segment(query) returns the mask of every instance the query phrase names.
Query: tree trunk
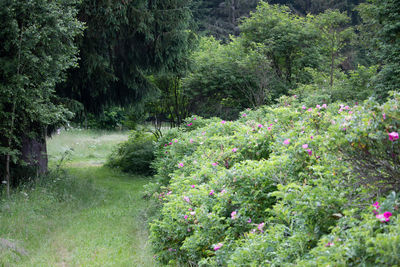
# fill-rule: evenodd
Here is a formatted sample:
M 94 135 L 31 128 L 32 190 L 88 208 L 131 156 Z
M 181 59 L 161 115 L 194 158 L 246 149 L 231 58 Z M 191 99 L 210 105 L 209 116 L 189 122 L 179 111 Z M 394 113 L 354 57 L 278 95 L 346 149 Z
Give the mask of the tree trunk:
M 34 167 L 37 171 L 37 175 L 46 173 L 48 170 L 48 159 L 47 154 L 46 137 L 43 132 L 40 138 L 35 139 L 27 137 L 24 137 L 22 141 L 22 149 L 21 147 L 22 158 L 30 167 Z

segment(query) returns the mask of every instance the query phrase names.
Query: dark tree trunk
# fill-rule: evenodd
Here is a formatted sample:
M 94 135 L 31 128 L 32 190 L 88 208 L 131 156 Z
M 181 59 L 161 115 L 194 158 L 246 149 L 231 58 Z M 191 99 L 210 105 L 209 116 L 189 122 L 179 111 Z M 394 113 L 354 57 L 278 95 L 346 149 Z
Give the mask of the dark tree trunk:
M 37 175 L 46 173 L 48 170 L 48 161 L 47 152 L 46 139 L 44 133 L 41 138 L 33 139 L 28 137 L 24 137 L 22 141 L 22 146 L 21 150 L 22 156 L 22 160 L 26 162 L 30 167 L 34 167 L 37 171 Z

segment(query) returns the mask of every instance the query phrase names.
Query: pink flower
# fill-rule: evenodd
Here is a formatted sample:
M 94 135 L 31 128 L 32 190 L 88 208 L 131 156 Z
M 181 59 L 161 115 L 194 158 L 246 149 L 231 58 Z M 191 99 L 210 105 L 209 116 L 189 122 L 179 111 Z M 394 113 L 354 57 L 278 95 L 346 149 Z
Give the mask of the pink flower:
M 328 105 L 324 104 L 323 103 L 322 108 L 327 108 L 327 106 Z
M 169 145 L 167 144 L 163 145 L 166 147 Z
M 178 168 L 180 168 L 184 166 L 184 164 L 183 163 L 179 163 L 178 166 Z
M 310 157 L 312 154 L 312 150 L 310 149 L 308 149 L 306 150 Z
M 383 120 L 387 119 L 386 118 L 386 114 L 384 113 L 381 115 L 383 116 Z
M 398 139 L 399 139 L 399 134 L 396 132 L 392 132 L 390 133 L 389 134 L 389 139 L 390 141 L 394 141 Z
M 196 116 L 195 118 L 194 116 L 193 120 L 197 120 Z
M 221 189 L 221 194 L 227 193 L 226 192 L 226 190 L 224 188 L 222 191 Z
M 237 152 L 238 149 L 237 148 L 233 148 L 232 151 L 233 152 Z
M 195 188 L 195 185 L 191 185 L 192 188 Z
M 188 219 L 188 215 L 184 215 L 184 219 Z
M 192 139 L 190 139 L 189 142 L 192 143 L 195 141 Z
M 263 228 L 265 224 L 264 222 L 259 224 L 258 224 L 257 228 L 259 231 L 263 232 Z
M 173 191 L 168 191 L 166 195 L 170 195 L 172 192 Z
M 273 128 L 270 127 L 268 127 L 267 130 L 269 131 Z
M 184 196 L 183 199 L 188 203 L 190 203 L 190 198 L 186 196 Z
M 209 194 L 211 197 L 214 193 L 214 190 L 211 190 Z
M 306 111 L 311 112 L 312 112 L 312 110 L 314 109 L 310 108 Z
M 219 164 L 215 162 L 211 164 L 214 166 L 217 166 Z
M 187 126 L 192 126 L 192 123 L 188 123 L 190 124 L 187 124 Z
M 174 142 L 177 143 L 178 141 L 179 140 L 175 139 Z
M 390 220 L 390 216 L 391 218 L 392 214 L 391 212 L 384 212 L 386 213 L 376 215 L 376 219 L 377 218 L 382 222 L 389 222 Z
M 253 222 L 252 221 L 250 217 L 249 220 L 246 221 L 249 223 Z
M 287 145 L 290 144 L 290 139 L 285 139 L 283 143 Z
M 348 114 L 353 114 L 353 111 L 349 111 Z
M 194 211 L 190 212 L 190 215 L 194 216 L 196 213 L 197 212 Z
M 223 245 L 223 243 L 219 243 L 214 245 L 213 246 L 214 251 L 216 251 L 220 249 Z
M 242 117 L 246 117 L 247 115 L 248 114 L 244 113 L 243 112 Z
M 372 206 L 376 207 L 375 208 L 375 209 L 379 209 L 380 207 L 379 202 L 375 202 Z
M 303 144 L 302 147 L 303 149 L 307 149 L 308 148 L 308 144 Z
M 351 108 L 349 106 L 345 106 L 344 108 L 345 110 L 349 110 Z
M 231 214 L 231 219 L 233 220 L 237 218 L 236 214 L 237 216 L 237 211 L 233 211 Z
M 263 125 L 262 124 L 258 124 L 258 128 L 263 128 Z
M 221 124 L 225 124 L 227 122 L 223 120 L 222 119 Z
M 317 109 L 321 109 L 321 107 L 319 104 L 317 105 L 316 106 Z
M 302 108 L 304 111 L 306 108 L 306 106 L 303 105 Z
M 325 247 L 330 247 L 334 245 L 334 243 L 332 242 L 327 242 L 329 243 L 325 244 Z
M 315 137 L 311 136 L 310 135 L 310 139 L 313 139 Z
M 297 95 L 293 95 L 294 98 L 297 98 Z
M 169 142 L 169 145 L 172 145 L 172 142 Z
M 202 132 L 203 137 L 206 133 L 207 132 Z

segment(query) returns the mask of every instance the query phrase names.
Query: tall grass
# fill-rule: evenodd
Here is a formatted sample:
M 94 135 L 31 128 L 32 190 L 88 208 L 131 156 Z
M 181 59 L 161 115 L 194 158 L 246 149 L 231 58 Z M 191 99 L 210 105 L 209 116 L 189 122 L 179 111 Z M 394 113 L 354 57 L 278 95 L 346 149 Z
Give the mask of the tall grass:
M 147 223 L 152 204 L 143 199 L 143 187 L 148 181 L 148 177 L 124 174 L 101 166 L 116 144 L 127 139 L 127 132 L 73 131 L 64 131 L 48 140 L 48 151 L 53 171 L 37 180 L 27 183 L 14 191 L 10 199 L 0 198 L 0 266 L 155 266 L 147 237 Z M 66 151 L 70 151 L 68 160 L 64 160 L 61 170 L 55 168 L 64 156 Z

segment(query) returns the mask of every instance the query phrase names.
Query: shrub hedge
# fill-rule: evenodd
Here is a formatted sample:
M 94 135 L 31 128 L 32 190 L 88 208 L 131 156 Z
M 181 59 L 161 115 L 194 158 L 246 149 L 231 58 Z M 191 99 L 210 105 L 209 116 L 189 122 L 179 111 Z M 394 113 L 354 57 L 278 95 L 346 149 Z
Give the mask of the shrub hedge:
M 183 127 L 170 130 L 158 141 L 153 166 L 158 181 L 153 190 L 161 205 L 160 216 L 151 223 L 151 238 L 157 258 L 162 264 L 197 266 L 309 266 L 400 265 L 400 234 L 399 197 L 392 190 L 399 191 L 400 171 L 400 143 L 397 135 L 400 125 L 400 93 L 393 93 L 389 100 L 382 105 L 370 99 L 361 104 L 332 103 L 328 105 L 323 103 L 312 107 L 303 105 L 296 97 L 282 97 L 277 106 L 243 111 L 237 121 L 224 121 L 218 118 L 204 119 L 200 117 L 190 117 Z

